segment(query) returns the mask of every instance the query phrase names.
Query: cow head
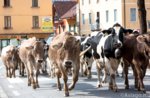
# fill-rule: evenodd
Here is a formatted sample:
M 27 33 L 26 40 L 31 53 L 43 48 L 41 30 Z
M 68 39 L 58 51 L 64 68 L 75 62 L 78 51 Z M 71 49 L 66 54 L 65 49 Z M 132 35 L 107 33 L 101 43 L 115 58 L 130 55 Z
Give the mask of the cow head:
M 32 55 L 35 60 L 36 63 L 42 63 L 44 58 L 44 51 L 45 47 L 44 43 L 43 43 L 40 41 L 35 41 L 35 43 L 31 46 L 26 47 L 29 51 L 30 49 L 30 54 Z
M 61 45 L 61 49 L 59 50 L 60 52 L 60 59 L 64 62 L 62 62 L 65 67 L 67 68 L 71 68 L 73 64 L 75 59 L 77 56 L 78 55 L 79 57 L 80 47 L 80 41 L 73 36 L 69 35 L 66 35 L 64 40 L 62 44 Z
M 105 42 L 104 49 L 104 50 L 106 57 L 112 57 L 119 58 L 121 55 L 120 51 L 121 52 L 119 49 L 122 47 L 123 43 L 124 32 L 124 28 L 122 27 L 117 23 L 118 24 L 115 24 L 112 28 L 108 29 L 112 31 L 111 32 L 108 36 L 108 37 Z
M 144 35 L 139 35 L 137 38 L 138 43 L 139 41 L 139 47 L 136 47 L 139 49 L 143 52 L 147 52 L 149 55 L 150 51 L 150 34 L 142 34 Z

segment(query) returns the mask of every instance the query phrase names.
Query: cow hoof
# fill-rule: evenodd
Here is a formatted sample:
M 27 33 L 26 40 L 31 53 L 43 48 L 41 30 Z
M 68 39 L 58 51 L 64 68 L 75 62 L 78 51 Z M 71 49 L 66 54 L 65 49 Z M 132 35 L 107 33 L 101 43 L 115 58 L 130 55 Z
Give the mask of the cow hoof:
M 118 89 L 115 89 L 112 91 L 117 92 L 118 92 Z
M 37 84 L 36 87 L 39 88 L 41 87 Z
M 105 80 L 103 80 L 102 83 L 107 83 L 107 81 Z
M 113 86 L 111 85 L 109 85 L 109 90 L 113 90 Z
M 142 91 L 145 95 L 146 91 L 146 90 L 142 90 Z
M 31 83 L 28 83 L 28 86 L 31 86 Z
M 98 88 L 102 87 L 102 84 L 98 84 L 97 87 Z
M 70 85 L 69 88 L 69 90 L 72 90 L 74 87 L 74 85 Z
M 33 85 L 33 89 L 36 89 L 36 87 L 37 86 Z
M 90 79 L 93 77 L 91 76 L 86 77 L 89 79 Z
M 125 86 L 125 89 L 129 89 L 129 86 Z
M 60 87 L 59 86 L 57 90 L 60 91 L 63 89 Z
M 69 96 L 69 92 L 66 92 L 64 96 L 67 97 Z

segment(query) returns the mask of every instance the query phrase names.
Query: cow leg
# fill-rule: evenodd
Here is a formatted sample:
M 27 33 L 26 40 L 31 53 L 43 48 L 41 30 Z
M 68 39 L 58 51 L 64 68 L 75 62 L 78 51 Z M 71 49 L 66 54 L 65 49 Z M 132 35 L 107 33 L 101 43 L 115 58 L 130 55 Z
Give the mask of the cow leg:
M 36 79 L 35 84 L 38 89 L 39 87 L 38 78 L 39 72 L 40 74 L 39 70 L 36 70 L 35 73 L 36 75 Z
M 121 62 L 121 64 L 123 67 L 124 76 L 125 82 L 124 81 L 125 85 L 125 89 L 129 89 L 128 76 L 128 63 L 124 60 L 125 61 Z
M 138 86 L 138 79 L 137 72 L 135 68 L 135 65 L 131 65 L 133 72 L 135 80 L 134 78 L 135 85 L 134 83 L 134 85 L 136 89 L 140 88 Z
M 124 72 L 125 76 L 124 74 L 125 82 L 125 89 L 129 89 L 128 76 L 128 65 L 124 65 L 124 69 L 123 67 Z
M 69 86 L 69 90 L 72 90 L 75 86 L 76 82 L 78 81 L 79 69 L 80 68 L 77 68 L 73 70 L 73 78 L 72 82 Z
M 144 88 L 143 77 L 143 73 L 141 69 L 139 64 L 137 64 L 133 59 L 134 64 L 136 67 L 135 68 L 137 72 L 138 84 L 138 89 L 139 91 L 143 91 L 143 93 L 147 93 L 146 92 Z
M 81 71 L 81 76 L 84 77 L 83 69 L 84 63 L 84 61 L 80 61 Z M 83 60 L 83 59 L 82 58 L 82 60 Z
M 10 67 L 9 69 L 8 67 L 8 77 L 11 78 L 12 78 L 11 71 Z
M 107 74 L 107 67 L 108 66 L 104 65 L 104 75 L 102 79 L 102 83 L 106 83 L 107 81 L 106 82 Z
M 143 91 L 145 93 L 146 92 L 144 88 L 143 79 L 142 73 L 140 71 L 136 72 L 138 73 L 138 89 L 139 91 Z
M 100 65 L 97 61 L 96 66 L 98 79 L 97 86 L 98 88 L 102 87 L 102 85 L 100 77 L 101 67 L 100 69 Z
M 30 71 L 30 76 L 31 82 L 33 89 L 36 89 L 36 83 L 34 79 L 34 75 L 33 71 Z
M 61 75 L 61 73 L 57 73 L 57 86 L 59 91 L 61 91 L 62 90 L 60 81 Z
M 16 68 L 14 68 L 16 67 L 12 68 L 12 74 L 15 79 L 15 76 L 16 78 L 15 73 Z
M 117 75 L 115 75 L 119 65 L 119 60 L 111 59 L 110 60 L 110 69 L 109 67 L 110 73 L 110 88 L 112 88 L 116 93 L 118 89 L 118 88 L 116 84 L 115 77 Z
M 9 77 L 9 69 L 6 65 L 6 77 Z
M 92 69 L 93 58 L 89 58 L 86 64 L 87 64 L 88 74 L 88 79 L 91 79 L 92 77 L 91 69 Z
M 28 81 L 28 86 L 31 86 L 31 80 L 29 71 L 27 67 L 26 68 Z
M 63 75 L 64 84 L 64 88 L 65 94 L 64 96 L 69 96 L 69 92 L 67 83 L 68 79 L 67 74 L 65 73 L 61 74 Z

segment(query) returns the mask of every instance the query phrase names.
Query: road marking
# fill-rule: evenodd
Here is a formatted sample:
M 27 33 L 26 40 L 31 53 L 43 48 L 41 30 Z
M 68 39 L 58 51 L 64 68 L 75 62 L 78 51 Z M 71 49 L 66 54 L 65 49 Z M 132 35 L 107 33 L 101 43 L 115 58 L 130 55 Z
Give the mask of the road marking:
M 10 81 L 8 82 L 13 84 L 14 83 L 23 83 L 25 82 L 18 77 L 14 78 L 7 78 L 7 80 Z
M 19 96 L 21 94 L 17 91 L 16 90 L 12 91 L 15 96 Z
M 15 88 L 11 85 L 8 85 L 9 88 Z

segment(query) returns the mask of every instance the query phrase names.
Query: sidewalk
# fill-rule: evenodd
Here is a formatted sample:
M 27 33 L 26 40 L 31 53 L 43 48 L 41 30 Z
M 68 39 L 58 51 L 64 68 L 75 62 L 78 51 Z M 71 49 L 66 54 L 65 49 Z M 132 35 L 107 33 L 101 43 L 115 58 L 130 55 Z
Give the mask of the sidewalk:
M 8 98 L 7 94 L 6 94 L 1 86 L 0 87 L 0 98 Z
M 8 98 L 7 94 L 5 92 L 1 86 L 0 87 L 0 98 Z M 1 60 L 1 56 L 0 59 L 0 63 L 2 63 Z

